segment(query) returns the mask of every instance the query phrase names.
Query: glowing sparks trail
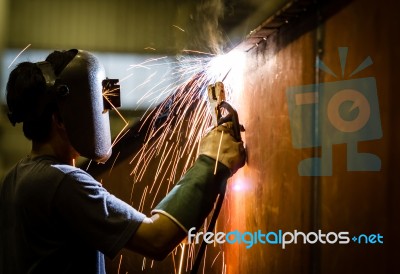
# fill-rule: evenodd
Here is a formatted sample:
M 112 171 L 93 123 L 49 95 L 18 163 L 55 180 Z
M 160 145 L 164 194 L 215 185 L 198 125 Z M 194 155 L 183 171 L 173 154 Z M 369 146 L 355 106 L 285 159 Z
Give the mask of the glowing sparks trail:
M 116 162 L 120 154 L 120 152 L 118 152 L 117 156 L 116 156 L 110 169 L 109 173 L 110 175 Z
M 221 135 L 221 136 L 218 148 L 217 156 L 215 165 L 214 174 L 215 175 L 217 170 L 219 155 L 222 142 L 224 132 L 222 130 Z
M 185 250 L 185 245 L 181 244 L 181 256 L 179 266 L 179 272 L 177 273 L 181 274 L 182 272 L 183 263 Z
M 197 157 L 199 146 L 199 142 L 204 135 L 212 126 L 212 119 L 207 102 L 207 86 L 226 78 L 233 65 L 223 60 L 221 68 L 215 68 L 215 59 L 220 57 L 208 53 L 186 50 L 185 53 L 190 53 L 190 57 L 181 57 L 174 65 L 174 72 L 164 76 L 173 78 L 160 80 L 173 84 L 161 88 L 161 83 L 157 82 L 139 101 L 150 100 L 155 104 L 160 96 L 167 95 L 165 99 L 154 108 L 149 107 L 141 119 L 138 132 L 143 132 L 144 137 L 143 144 L 132 157 L 129 163 L 132 167 L 130 175 L 133 179 L 130 202 L 133 206 L 134 187 L 139 184 L 146 184 L 142 188 L 141 198 L 138 207 L 139 212 L 152 207 L 166 195 L 176 182 L 191 166 Z M 196 252 L 196 246 L 192 244 L 182 244 L 176 248 L 171 257 L 175 273 L 185 273 L 183 262 L 186 261 L 186 271 L 191 268 L 195 260 Z M 128 70 L 135 69 L 150 69 L 155 66 L 158 61 L 165 61 L 165 57 L 149 59 L 139 64 L 131 65 Z M 117 112 L 126 124 L 113 143 L 113 145 L 125 135 L 128 124 L 124 118 Z M 219 251 L 213 260 L 213 265 L 218 257 L 226 260 L 223 251 Z M 230 84 L 224 81 L 227 93 L 229 99 Z M 155 74 L 151 74 L 149 78 L 144 79 L 144 84 L 151 81 Z M 145 257 L 142 263 L 142 270 L 147 266 Z M 150 183 L 146 176 L 150 171 L 152 180 Z M 225 261 L 223 262 L 222 272 L 226 271 Z M 205 271 L 205 261 L 204 257 L 203 271 Z M 108 94 L 103 94 L 108 101 Z M 208 220 L 203 227 L 207 226 Z
M 110 151 L 115 145 L 115 144 L 128 132 L 124 130 L 128 127 L 129 123 L 117 109 L 112 103 L 109 97 L 114 96 L 113 91 L 115 90 L 107 90 L 103 91 L 103 96 L 112 107 L 112 108 L 124 122 L 125 124 L 115 138 L 111 146 Z
M 133 76 L 133 73 L 130 74 L 119 80 L 118 85 L 122 84 L 120 83 L 128 79 Z
M 185 49 L 182 51 L 188 53 L 200 54 L 210 56 L 218 56 L 215 54 L 211 54 L 213 53 L 204 52 L 195 50 L 191 50 Z
M 117 273 L 119 274 L 120 273 L 120 269 L 122 261 L 123 256 L 122 255 L 121 253 L 119 264 L 118 267 L 118 272 Z
M 24 51 L 28 49 L 31 45 L 32 44 L 28 44 L 24 49 L 20 51 L 20 52 L 13 60 L 8 67 L 9 69 L 13 64 Z
M 183 88 L 171 96 L 170 99 L 180 100 L 182 105 L 168 100 L 152 113 L 153 119 L 150 123 L 149 131 L 147 133 L 147 139 L 141 150 L 133 157 L 135 164 L 132 173 L 139 175 L 139 181 L 150 163 L 151 156 L 159 156 L 159 162 L 153 183 L 150 192 L 151 192 L 156 184 L 159 185 L 163 182 L 159 182 L 160 174 L 164 179 L 169 173 L 168 181 L 174 181 L 177 174 L 176 168 L 178 163 L 187 158 L 184 168 L 185 170 L 191 164 L 197 150 L 196 148 L 198 140 L 201 138 L 206 128 L 210 126 L 210 119 L 204 119 L 208 114 L 204 102 L 200 102 L 199 107 L 194 109 L 192 104 L 194 92 L 199 92 L 197 88 L 191 87 L 187 90 Z M 179 129 L 186 126 L 186 132 L 184 136 Z M 185 116 L 193 117 L 188 122 L 185 118 Z M 193 111 L 196 115 L 190 115 Z M 178 148 L 183 145 L 182 149 Z M 170 159 L 173 155 L 174 159 Z M 166 121 L 159 121 L 162 119 Z
M 176 25 L 171 25 L 174 27 L 183 32 L 185 32 L 185 30 L 180 27 Z
M 141 63 L 133 65 L 129 65 L 131 66 L 127 69 L 130 70 L 138 67 L 143 68 L 150 69 L 150 67 L 146 66 L 145 65 L 145 64 L 161 60 L 168 58 L 167 56 L 162 56 L 164 57 L 154 58 L 150 58 Z M 155 65 L 159 65 L 157 64 L 152 64 Z
M 160 187 L 167 183 L 167 192 L 175 181 L 182 176 L 193 163 L 198 153 L 198 145 L 201 138 L 212 125 L 212 119 L 207 106 L 207 86 L 223 78 L 222 74 L 209 74 L 207 66 L 212 58 L 210 54 L 202 53 L 202 58 L 190 58 L 183 60 L 188 62 L 185 66 L 181 59 L 179 70 L 171 75 L 178 78 L 177 85 L 169 88 L 170 95 L 157 107 L 144 116 L 142 122 L 147 125 L 146 139 L 143 146 L 133 157 L 131 163 L 133 167 L 131 174 L 135 176 L 135 183 L 140 183 L 148 167 L 155 161 L 151 169 L 155 171 L 153 181 L 146 186 L 140 202 L 139 210 L 144 209 L 145 199 L 151 197 L 150 208 L 167 193 L 160 194 Z M 189 251 L 185 253 L 186 247 L 183 243 L 180 247 L 179 264 L 177 272 L 182 274 L 184 257 L 186 254 L 186 270 L 192 266 L 196 252 L 194 244 L 190 244 Z M 157 59 L 152 59 L 134 67 L 147 67 Z M 143 100 L 150 96 L 157 87 L 159 83 L 153 89 L 144 95 Z M 173 255 L 172 255 L 173 264 L 177 263 Z M 203 272 L 205 268 L 205 260 L 204 259 Z

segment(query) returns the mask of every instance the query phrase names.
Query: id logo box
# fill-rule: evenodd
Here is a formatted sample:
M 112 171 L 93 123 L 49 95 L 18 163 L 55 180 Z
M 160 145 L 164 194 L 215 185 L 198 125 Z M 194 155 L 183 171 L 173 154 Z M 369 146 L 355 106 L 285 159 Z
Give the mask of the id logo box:
M 358 142 L 378 139 L 382 138 L 382 132 L 376 83 L 376 79 L 372 77 L 321 83 L 294 87 L 290 87 L 286 90 L 293 146 L 298 149 L 302 148 L 321 147 L 321 157 L 305 159 L 300 162 L 298 166 L 299 176 L 332 176 L 332 146 L 336 144 L 347 144 L 347 171 L 379 171 L 381 167 L 380 157 L 370 153 L 358 153 L 357 148 Z M 339 48 L 339 54 L 342 67 L 342 76 L 344 76 L 344 70 L 347 53 L 347 48 Z M 369 56 L 355 71 L 351 73 L 350 77 L 373 63 Z M 337 77 L 320 59 L 317 65 L 321 69 Z

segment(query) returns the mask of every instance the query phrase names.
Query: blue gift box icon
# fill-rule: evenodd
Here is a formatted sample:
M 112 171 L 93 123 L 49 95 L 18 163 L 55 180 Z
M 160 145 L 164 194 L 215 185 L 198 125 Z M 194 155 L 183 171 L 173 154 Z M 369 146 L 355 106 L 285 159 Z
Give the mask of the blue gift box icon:
M 355 79 L 292 87 L 287 88 L 287 97 L 292 139 L 292 143 L 295 148 L 302 148 L 321 147 L 321 157 L 303 159 L 298 166 L 298 171 L 301 176 L 332 176 L 332 145 L 337 144 L 347 144 L 347 171 L 379 171 L 381 167 L 381 161 L 379 157 L 370 153 L 358 153 L 357 148 L 358 142 L 363 141 L 380 139 L 382 135 L 378 98 L 377 94 L 376 81 L 373 77 Z

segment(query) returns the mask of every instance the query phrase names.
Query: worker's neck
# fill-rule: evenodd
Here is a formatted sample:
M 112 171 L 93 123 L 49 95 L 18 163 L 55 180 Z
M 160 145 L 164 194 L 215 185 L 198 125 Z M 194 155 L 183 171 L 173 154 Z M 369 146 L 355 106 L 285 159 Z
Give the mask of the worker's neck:
M 46 142 L 42 143 L 36 142 L 32 142 L 32 148 L 30 156 L 33 158 L 43 156 L 50 156 L 65 164 L 74 165 L 74 161 L 76 156 L 72 154 L 72 149 L 65 146 L 60 146 L 51 142 Z

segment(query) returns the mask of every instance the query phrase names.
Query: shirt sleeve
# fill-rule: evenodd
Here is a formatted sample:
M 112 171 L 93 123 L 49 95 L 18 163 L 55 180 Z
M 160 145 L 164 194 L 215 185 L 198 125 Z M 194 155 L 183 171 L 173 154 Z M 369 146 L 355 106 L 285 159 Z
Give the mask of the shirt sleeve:
M 87 173 L 79 169 L 74 169 L 73 171 L 66 173 L 57 190 L 54 201 L 57 212 L 73 232 L 89 244 L 109 257 L 114 258 L 118 252 L 122 249 L 130 238 L 135 232 L 146 216 L 139 212 L 129 205 L 108 192 L 105 188 L 91 176 Z

